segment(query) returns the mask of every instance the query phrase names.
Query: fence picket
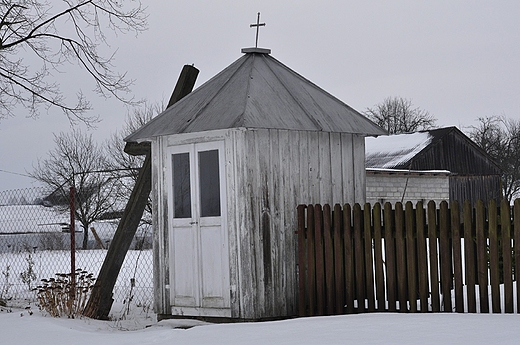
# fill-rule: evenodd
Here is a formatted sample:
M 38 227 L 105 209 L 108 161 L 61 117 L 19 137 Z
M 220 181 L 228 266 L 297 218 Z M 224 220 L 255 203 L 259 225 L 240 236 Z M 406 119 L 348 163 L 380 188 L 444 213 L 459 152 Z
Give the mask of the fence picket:
M 365 312 L 365 299 L 366 295 L 365 286 L 364 261 L 364 255 L 362 239 L 362 224 L 363 220 L 361 208 L 359 204 L 355 204 L 353 209 L 354 223 L 354 252 L 355 270 L 356 292 L 356 297 L 358 304 L 358 312 Z
M 486 254 L 487 255 L 485 231 L 485 209 L 484 204 L 480 199 L 476 205 L 476 226 L 477 248 L 477 262 L 478 274 L 477 274 L 480 296 L 480 313 L 489 313 L 488 284 L 488 271 Z
M 326 314 L 330 315 L 334 314 L 335 308 L 335 293 L 334 272 L 334 255 L 332 234 L 331 219 L 331 212 L 330 205 L 327 204 L 323 206 L 323 228 L 325 264 L 325 288 Z
M 316 298 L 317 306 L 316 311 L 318 316 L 325 315 L 325 271 L 324 260 L 323 237 L 323 213 L 322 206 L 318 204 L 319 205 L 315 205 L 314 217 L 315 223 L 315 229 L 314 236 L 315 234 L 316 276 Z
M 499 262 L 498 233 L 498 219 L 496 203 L 494 200 L 490 200 L 488 209 L 489 211 L 489 219 L 488 223 L 489 233 L 489 259 L 490 281 L 492 297 L 492 313 L 501 313 L 500 302 L 500 295 Z
M 306 276 L 306 272 L 304 262 L 306 262 L 306 250 L 305 246 L 308 241 L 306 241 L 307 237 L 304 218 L 306 205 L 299 205 L 297 209 L 298 225 L 298 263 L 299 261 L 298 269 L 298 273 L 299 279 L 298 283 L 299 289 L 299 295 L 298 304 L 299 316 L 304 316 L 307 314 L 306 305 L 306 300 L 307 302 L 309 297 L 306 293 L 306 289 L 305 282 L 309 279 Z
M 516 199 L 514 203 L 513 236 L 515 240 L 514 241 L 515 264 L 518 265 L 520 264 L 520 199 Z M 517 282 L 516 286 L 517 302 L 517 313 L 520 312 L 520 286 L 518 276 L 518 270 L 515 269 L 515 279 Z
M 451 312 L 452 310 L 451 292 L 452 284 L 451 255 L 451 249 L 449 241 L 449 221 L 448 206 L 446 201 L 442 201 L 440 205 L 439 226 L 439 233 L 440 237 L 439 246 L 441 285 L 443 308 L 444 312 Z
M 428 299 L 429 295 L 428 276 L 428 264 L 425 234 L 425 214 L 423 204 L 420 200 L 416 206 L 416 215 L 417 237 L 417 249 L 418 275 L 419 289 L 420 311 L 423 312 L 428 312 Z
M 436 208 L 434 201 L 428 201 L 428 229 L 429 251 L 430 266 L 431 288 L 431 296 L 432 312 L 439 312 L 440 310 L 439 280 L 438 275 L 437 233 Z
M 513 293 L 512 270 L 512 257 L 511 236 L 511 213 L 509 203 L 505 199 L 501 201 L 500 209 L 502 238 L 503 277 L 504 289 L 504 313 L 513 313 Z
M 316 315 L 316 270 L 315 261 L 316 257 L 315 250 L 316 245 L 314 240 L 315 238 L 315 229 L 314 212 L 314 208 L 312 204 L 307 207 L 307 224 L 308 228 L 307 233 L 307 270 L 308 282 L 307 287 L 309 306 L 308 315 L 312 316 Z
M 378 202 L 374 205 L 373 212 L 374 236 L 374 249 L 375 275 L 376 287 L 377 309 L 379 311 L 384 311 L 386 307 L 385 306 L 385 295 L 384 268 L 382 240 L 381 217 L 381 206 Z
M 388 310 L 394 313 L 397 309 L 396 306 L 397 288 L 396 290 L 397 282 L 396 262 L 395 251 L 395 231 L 392 206 L 388 201 L 384 206 L 384 219 L 385 241 L 386 270 L 387 288 Z
M 453 253 L 453 270 L 454 282 L 455 304 L 455 311 L 460 313 L 464 312 L 463 286 L 462 271 L 462 255 L 461 250 L 460 211 L 458 202 L 454 201 L 451 206 L 451 229 L 452 233 Z
M 476 265 L 475 256 L 475 241 L 473 215 L 473 211 L 469 201 L 465 201 L 463 206 L 464 228 L 464 237 L 465 259 L 465 278 L 467 293 L 468 313 L 476 313 L 476 304 L 475 281 L 475 269 Z
M 372 227 L 371 219 L 370 204 L 364 204 L 363 220 L 364 218 L 364 243 L 365 265 L 366 291 L 366 295 L 368 303 L 368 311 L 370 312 L 375 311 L 374 284 L 373 262 L 372 247 L 372 235 L 371 231 Z
M 417 312 L 417 275 L 416 252 L 414 230 L 414 218 L 413 205 L 409 200 L 405 205 L 405 213 L 406 241 L 407 266 L 408 276 L 408 298 L 411 312 Z
M 354 244 L 352 236 L 351 215 L 351 208 L 349 204 L 345 204 L 343 208 L 343 236 L 344 240 L 343 242 L 344 248 L 345 276 L 345 283 L 346 289 L 345 293 L 346 305 L 346 310 L 348 314 L 354 313 L 354 304 L 355 290 L 354 283 L 355 279 L 354 270 Z
M 341 224 L 342 216 L 341 205 L 337 204 L 334 206 L 333 219 L 333 232 L 334 254 L 334 270 L 335 292 L 335 298 L 336 302 L 334 310 L 336 314 L 342 314 L 344 310 L 344 305 L 346 304 L 345 295 L 345 288 L 344 267 L 343 263 L 344 259 L 343 256 L 344 250 Z
M 404 215 L 402 203 L 398 202 L 395 206 L 395 223 L 396 229 L 395 236 L 396 240 L 397 278 L 399 309 L 400 312 L 408 312 L 407 299 L 408 296 L 407 291 L 407 276 L 406 255 L 405 238 Z

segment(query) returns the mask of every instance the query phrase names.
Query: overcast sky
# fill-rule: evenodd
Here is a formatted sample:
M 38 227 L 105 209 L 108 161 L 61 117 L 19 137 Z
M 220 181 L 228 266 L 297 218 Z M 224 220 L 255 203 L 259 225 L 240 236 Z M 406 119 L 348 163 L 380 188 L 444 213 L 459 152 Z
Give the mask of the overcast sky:
M 151 102 L 168 101 L 183 64 L 194 64 L 200 71 L 196 87 L 209 79 L 241 56 L 241 48 L 255 46 L 255 29 L 248 26 L 256 21 L 257 12 L 261 12 L 261 21 L 267 24 L 260 29 L 259 47 L 270 48 L 275 58 L 351 106 L 361 112 L 390 96 L 398 96 L 409 99 L 417 106 L 437 117 L 439 126 L 457 126 L 461 128 L 476 124 L 476 118 L 500 114 L 517 120 L 520 116 L 520 1 L 492 1 L 446 0 L 424 1 L 412 0 L 390 1 L 267 0 L 247 1 L 232 0 L 206 1 L 182 0 L 169 1 L 145 0 L 150 26 L 144 34 L 121 36 L 111 42 L 111 48 L 117 50 L 115 64 L 119 72 L 127 71 L 130 78 L 135 79 L 134 94 Z M 13 173 L 24 174 L 53 147 L 53 133 L 70 130 L 70 125 L 60 110 L 52 109 L 35 120 L 26 117 L 28 112 L 21 109 L 15 118 L 0 121 L 0 191 L 35 186 L 31 179 Z M 94 95 L 91 99 L 94 107 L 93 114 L 99 114 L 102 120 L 93 134 L 100 142 L 122 127 L 128 109 L 115 101 L 99 99 Z M 86 93 L 94 86 L 83 73 L 61 73 L 55 77 L 64 89 L 72 89 L 79 84 Z

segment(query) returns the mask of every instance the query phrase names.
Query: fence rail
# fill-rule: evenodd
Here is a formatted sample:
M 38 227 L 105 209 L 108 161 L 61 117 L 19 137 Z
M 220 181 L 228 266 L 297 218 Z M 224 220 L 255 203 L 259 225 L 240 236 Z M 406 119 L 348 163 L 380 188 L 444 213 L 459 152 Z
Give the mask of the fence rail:
M 431 201 L 425 207 L 421 201 L 415 206 L 410 202 L 383 205 L 348 205 L 299 205 L 298 210 L 299 316 L 327 315 L 362 312 L 385 311 L 414 312 L 453 312 L 512 313 L 520 310 L 520 285 L 514 284 L 517 279 L 515 263 L 520 261 L 520 198 L 511 206 L 504 200 L 498 206 L 494 200 L 487 205 L 479 201 L 473 209 L 468 201 L 461 207 L 455 202 L 449 206 L 445 200 L 438 205 Z

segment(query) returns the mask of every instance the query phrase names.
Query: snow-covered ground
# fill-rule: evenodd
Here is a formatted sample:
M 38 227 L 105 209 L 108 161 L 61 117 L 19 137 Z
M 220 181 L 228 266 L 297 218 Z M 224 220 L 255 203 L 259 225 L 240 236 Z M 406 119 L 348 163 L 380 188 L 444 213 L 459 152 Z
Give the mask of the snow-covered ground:
M 220 324 L 212 324 L 188 320 L 165 320 L 156 322 L 149 318 L 140 316 L 125 320 L 113 321 L 102 321 L 87 319 L 72 319 L 45 317 L 37 310 L 31 315 L 25 310 L 14 309 L 9 313 L 5 309 L 0 312 L 0 343 L 5 344 L 37 344 L 41 345 L 60 344 L 90 345 L 135 344 L 283 344 L 427 344 L 518 344 L 520 340 L 520 315 L 488 314 L 404 314 L 380 313 L 340 316 L 303 318 L 271 322 Z

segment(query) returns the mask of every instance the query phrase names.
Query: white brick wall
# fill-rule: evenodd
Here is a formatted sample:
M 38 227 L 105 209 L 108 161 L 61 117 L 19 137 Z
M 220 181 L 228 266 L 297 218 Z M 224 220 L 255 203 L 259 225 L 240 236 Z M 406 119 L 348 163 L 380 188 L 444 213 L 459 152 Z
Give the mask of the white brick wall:
M 403 173 L 399 174 L 377 173 L 367 173 L 366 180 L 366 202 L 373 204 L 379 201 L 382 205 L 387 202 L 394 204 L 403 200 L 403 204 L 410 200 L 414 204 L 418 201 L 422 201 L 426 203 L 431 200 L 435 201 L 437 205 L 443 200 L 449 201 L 449 178 L 448 174 L 409 174 Z

